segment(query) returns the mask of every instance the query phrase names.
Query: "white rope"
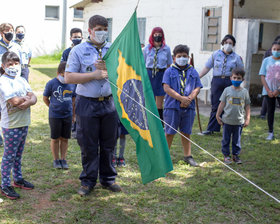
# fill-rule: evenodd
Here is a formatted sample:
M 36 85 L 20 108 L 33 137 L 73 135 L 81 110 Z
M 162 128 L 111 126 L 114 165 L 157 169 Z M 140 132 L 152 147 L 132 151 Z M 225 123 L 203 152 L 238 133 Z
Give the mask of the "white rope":
M 232 168 L 220 160 L 203 148 L 196 143 L 179 132 L 163 120 L 156 115 L 151 111 L 144 106 L 139 103 L 131 97 L 128 94 L 113 83 L 110 80 L 106 79 L 107 81 L 118 89 L 128 97 L 136 103 L 141 107 L 147 111 L 155 117 L 175 131 L 180 135 L 191 142 L 193 144 L 210 156 L 216 160 L 242 178 L 267 195 L 273 199 L 277 202 L 280 203 L 280 200 L 275 197 L 254 183 Z

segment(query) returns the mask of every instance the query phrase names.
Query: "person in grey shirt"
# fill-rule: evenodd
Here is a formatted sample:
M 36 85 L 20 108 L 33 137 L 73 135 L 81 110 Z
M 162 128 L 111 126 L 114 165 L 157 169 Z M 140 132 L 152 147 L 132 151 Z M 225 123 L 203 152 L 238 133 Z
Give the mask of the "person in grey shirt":
M 241 149 L 241 135 L 243 127 L 248 126 L 250 121 L 250 99 L 248 91 L 240 85 L 244 79 L 245 73 L 244 69 L 236 69 L 232 71 L 231 79 L 232 85 L 226 88 L 223 92 L 220 98 L 220 103 L 217 111 L 216 118 L 219 124 L 224 126 L 223 127 L 222 152 L 224 156 L 224 162 L 227 164 L 233 163 L 230 156 L 230 151 L 229 146 L 232 137 L 232 149 L 233 161 L 237 163 L 237 164 L 241 164 L 242 162 L 239 156 Z M 224 113 L 221 118 L 222 111 Z

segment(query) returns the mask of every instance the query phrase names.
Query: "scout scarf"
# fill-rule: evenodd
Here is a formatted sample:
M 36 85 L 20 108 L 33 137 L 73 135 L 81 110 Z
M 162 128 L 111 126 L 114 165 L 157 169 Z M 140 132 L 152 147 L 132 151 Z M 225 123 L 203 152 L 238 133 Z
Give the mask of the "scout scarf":
M 183 97 L 184 93 L 185 87 L 186 85 L 186 71 L 193 66 L 189 65 L 186 65 L 188 66 L 183 69 L 179 68 L 176 64 L 172 64 L 171 66 L 181 71 L 182 71 L 182 75 L 180 75 L 180 92 Z
M 159 70 L 157 67 L 157 57 L 158 51 L 161 49 L 159 48 L 155 48 L 155 53 L 153 61 L 152 76 L 153 79 L 156 75 L 156 74 Z
M 87 41 L 90 45 L 91 44 L 97 51 L 99 56 L 98 60 L 99 58 L 101 61 L 102 57 L 102 49 L 107 43 L 107 41 L 106 41 L 99 47 L 94 44 L 90 39 L 89 37 Z

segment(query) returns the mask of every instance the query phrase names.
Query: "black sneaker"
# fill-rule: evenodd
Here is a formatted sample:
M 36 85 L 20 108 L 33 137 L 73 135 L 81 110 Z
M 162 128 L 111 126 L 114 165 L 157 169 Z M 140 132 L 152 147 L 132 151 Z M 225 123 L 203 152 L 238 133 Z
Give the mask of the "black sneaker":
M 7 186 L 5 187 L 1 187 L 1 194 L 7 197 L 8 198 L 13 200 L 16 199 L 20 198 L 20 195 L 16 193 L 13 187 L 11 186 Z
M 205 130 L 207 131 L 203 131 L 202 134 L 203 135 L 211 135 L 215 133 L 213 131 Z
M 125 159 L 123 158 L 118 158 L 117 166 L 120 167 L 124 167 L 127 165 L 125 163 Z
M 113 192 L 118 192 L 122 191 L 121 187 L 117 184 L 115 183 L 113 184 L 108 186 L 102 185 L 102 188 L 105 189 L 109 190 Z
M 62 169 L 62 166 L 60 160 L 54 160 L 53 163 L 53 167 L 57 169 Z
M 60 163 L 63 169 L 69 169 L 69 167 L 66 160 L 62 159 L 64 160 L 60 160 Z
M 186 156 L 188 157 L 184 157 L 184 161 L 191 166 L 196 167 L 200 166 L 195 162 L 195 161 L 192 156 Z
M 77 193 L 81 196 L 85 196 L 89 194 L 93 189 L 93 187 L 88 186 L 84 186 L 82 185 L 79 189 Z
M 28 190 L 34 189 L 34 185 L 31 183 L 23 179 L 22 179 L 18 181 L 14 181 L 13 186 L 16 187 L 23 189 Z
M 242 164 L 242 162 L 238 155 L 233 155 L 233 161 L 238 164 Z

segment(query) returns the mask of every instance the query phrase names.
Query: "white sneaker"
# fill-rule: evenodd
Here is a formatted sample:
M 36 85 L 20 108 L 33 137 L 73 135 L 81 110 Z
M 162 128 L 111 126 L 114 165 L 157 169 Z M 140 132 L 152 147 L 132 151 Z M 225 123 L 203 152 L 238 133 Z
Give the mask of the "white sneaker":
M 273 132 L 269 132 L 267 138 L 265 139 L 270 141 L 274 139 L 274 133 Z

